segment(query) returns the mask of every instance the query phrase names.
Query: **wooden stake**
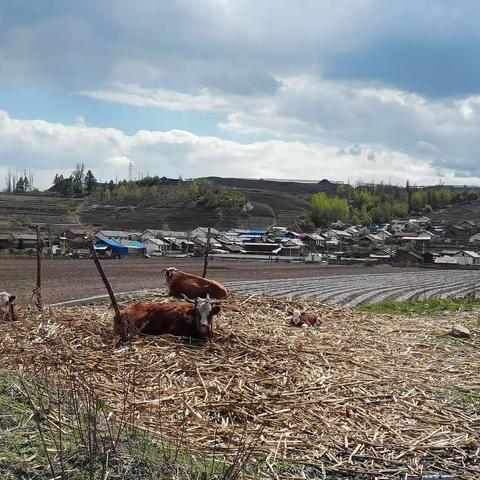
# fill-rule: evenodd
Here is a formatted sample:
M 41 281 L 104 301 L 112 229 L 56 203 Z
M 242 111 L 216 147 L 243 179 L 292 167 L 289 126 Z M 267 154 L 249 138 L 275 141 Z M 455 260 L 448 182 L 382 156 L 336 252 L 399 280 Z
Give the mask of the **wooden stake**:
M 105 274 L 98 257 L 95 249 L 93 240 L 90 240 L 90 245 L 89 243 L 90 250 L 93 260 L 100 275 L 104 283 L 110 298 L 112 306 L 114 310 L 116 315 L 120 316 L 120 310 L 117 302 L 112 288 Z
M 43 307 L 42 303 L 41 282 L 41 260 L 42 244 L 42 240 L 40 232 L 40 227 L 38 224 L 36 227 L 36 249 L 37 269 L 37 273 L 36 286 L 34 290 L 34 295 L 36 298 L 35 304 L 40 311 L 41 311 Z
M 211 231 L 210 227 L 208 227 L 207 232 L 207 241 L 205 249 L 204 260 L 204 265 L 202 277 L 205 278 L 207 274 L 209 257 L 210 249 L 210 243 Z

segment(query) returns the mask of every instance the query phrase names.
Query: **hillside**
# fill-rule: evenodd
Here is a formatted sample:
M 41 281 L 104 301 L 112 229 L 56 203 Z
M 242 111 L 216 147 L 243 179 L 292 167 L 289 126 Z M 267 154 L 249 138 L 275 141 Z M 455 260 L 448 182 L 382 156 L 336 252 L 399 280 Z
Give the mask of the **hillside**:
M 62 197 L 39 193 L 24 195 L 0 194 L 0 233 L 17 232 L 21 232 L 29 230 L 32 225 L 40 224 L 67 225 L 78 225 L 78 219 L 75 212 L 80 202 L 78 199 L 66 199 Z
M 480 225 L 480 200 L 473 201 L 451 206 L 447 208 L 433 212 L 428 215 L 433 221 L 444 221 L 448 223 L 457 222 L 463 220 L 472 220 L 478 225 Z
M 31 225 L 46 223 L 56 225 L 79 224 L 101 228 L 142 230 L 146 228 L 169 228 L 173 230 L 184 230 L 201 225 L 215 225 L 222 228 L 244 227 L 259 228 L 275 225 L 289 226 L 310 210 L 309 196 L 320 191 L 329 191 L 337 186 L 325 180 L 317 184 L 305 184 L 297 182 L 282 182 L 212 177 L 210 181 L 219 186 L 238 191 L 245 195 L 252 207 L 248 214 L 236 208 L 208 208 L 202 205 L 164 200 L 159 202 L 141 198 L 134 201 L 125 200 L 121 201 L 113 196 L 108 199 L 92 196 L 81 199 L 67 199 L 51 191 L 34 195 L 0 194 L 0 232 L 18 232 L 31 229 Z M 172 187 L 178 180 L 165 179 L 164 183 Z
M 221 216 L 213 209 L 192 205 L 174 205 L 167 207 L 161 207 L 149 205 L 141 205 L 120 206 L 113 203 L 98 203 L 84 202 L 79 209 L 80 220 L 82 224 L 100 226 L 107 228 L 132 229 L 140 230 L 165 225 L 174 230 L 185 230 L 200 225 L 215 225 L 222 228 L 244 227 L 253 228 L 261 228 L 276 224 L 281 225 L 290 225 L 299 217 L 308 212 L 309 208 L 308 202 L 290 195 L 260 190 L 242 190 L 254 208 L 247 214 L 231 209 L 222 209 Z

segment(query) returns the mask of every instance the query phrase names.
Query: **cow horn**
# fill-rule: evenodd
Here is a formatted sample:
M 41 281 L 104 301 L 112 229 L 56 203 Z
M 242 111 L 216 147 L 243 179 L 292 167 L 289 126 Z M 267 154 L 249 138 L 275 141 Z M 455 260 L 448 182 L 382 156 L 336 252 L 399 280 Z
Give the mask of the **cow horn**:
M 192 303 L 196 303 L 196 302 L 188 297 L 184 294 L 181 294 L 181 295 L 187 302 Z

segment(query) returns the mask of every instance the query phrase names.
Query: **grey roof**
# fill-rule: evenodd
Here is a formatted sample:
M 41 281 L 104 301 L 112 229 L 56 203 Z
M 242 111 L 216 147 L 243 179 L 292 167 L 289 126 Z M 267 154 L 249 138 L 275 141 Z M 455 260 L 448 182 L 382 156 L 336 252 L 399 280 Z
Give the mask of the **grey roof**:
M 461 253 L 463 253 L 473 258 L 480 258 L 480 254 L 477 253 L 477 252 L 465 250 L 462 250 L 458 252 L 453 256 L 456 256 L 460 254 Z
M 94 235 L 102 235 L 108 238 L 116 238 L 114 237 L 121 238 L 127 238 L 136 233 L 136 232 L 121 231 L 109 230 L 100 230 Z

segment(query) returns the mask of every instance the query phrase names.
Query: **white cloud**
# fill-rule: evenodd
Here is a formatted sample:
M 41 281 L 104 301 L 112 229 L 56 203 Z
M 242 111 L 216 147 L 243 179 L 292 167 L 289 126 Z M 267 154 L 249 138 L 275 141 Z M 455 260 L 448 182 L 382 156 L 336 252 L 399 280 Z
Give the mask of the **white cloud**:
M 182 130 L 158 131 L 139 131 L 133 135 L 128 135 L 118 129 L 89 127 L 81 124 L 67 125 L 39 120 L 22 120 L 11 118 L 5 111 L 0 111 L 0 174 L 2 179 L 7 167 L 32 169 L 35 173 L 37 186 L 48 187 L 55 172 L 68 174 L 77 162 L 84 162 L 100 180 L 108 180 L 116 176 L 120 179 L 128 177 L 128 163 L 132 158 L 138 172 L 176 177 L 180 174 L 185 178 L 212 175 L 245 177 L 292 178 L 345 180 L 388 181 L 403 183 L 408 179 L 417 184 L 435 183 L 442 176 L 446 183 L 469 183 L 478 182 L 479 178 L 456 178 L 453 170 L 436 166 L 429 160 L 420 156 L 416 157 L 375 143 L 351 144 L 344 147 L 311 141 L 293 141 L 271 140 L 244 144 L 215 137 L 201 136 Z
M 148 89 L 142 88 L 138 85 L 117 83 L 109 89 L 79 92 L 81 95 L 101 100 L 112 103 L 118 103 L 136 106 L 137 107 L 154 107 L 180 111 L 187 110 L 210 111 L 230 111 L 235 104 L 234 100 L 212 94 L 207 88 L 203 89 L 196 95 L 164 89 Z
M 148 89 L 135 86 L 117 85 L 114 89 L 83 93 L 98 99 L 139 106 L 151 106 L 171 110 L 225 111 L 225 119 L 217 124 L 222 130 L 244 135 L 260 135 L 287 140 L 299 140 L 343 147 L 350 145 L 350 153 L 354 155 L 359 152 L 357 144 L 372 144 L 381 145 L 388 150 L 402 152 L 414 158 L 423 158 L 439 166 L 448 164 L 451 169 L 480 175 L 478 160 L 478 133 L 480 129 L 480 97 L 473 96 L 452 100 L 431 100 L 420 95 L 371 83 L 331 81 L 309 75 L 276 78 L 280 86 L 273 94 L 260 93 L 242 96 L 204 89 L 197 94 L 190 94 L 160 89 Z

